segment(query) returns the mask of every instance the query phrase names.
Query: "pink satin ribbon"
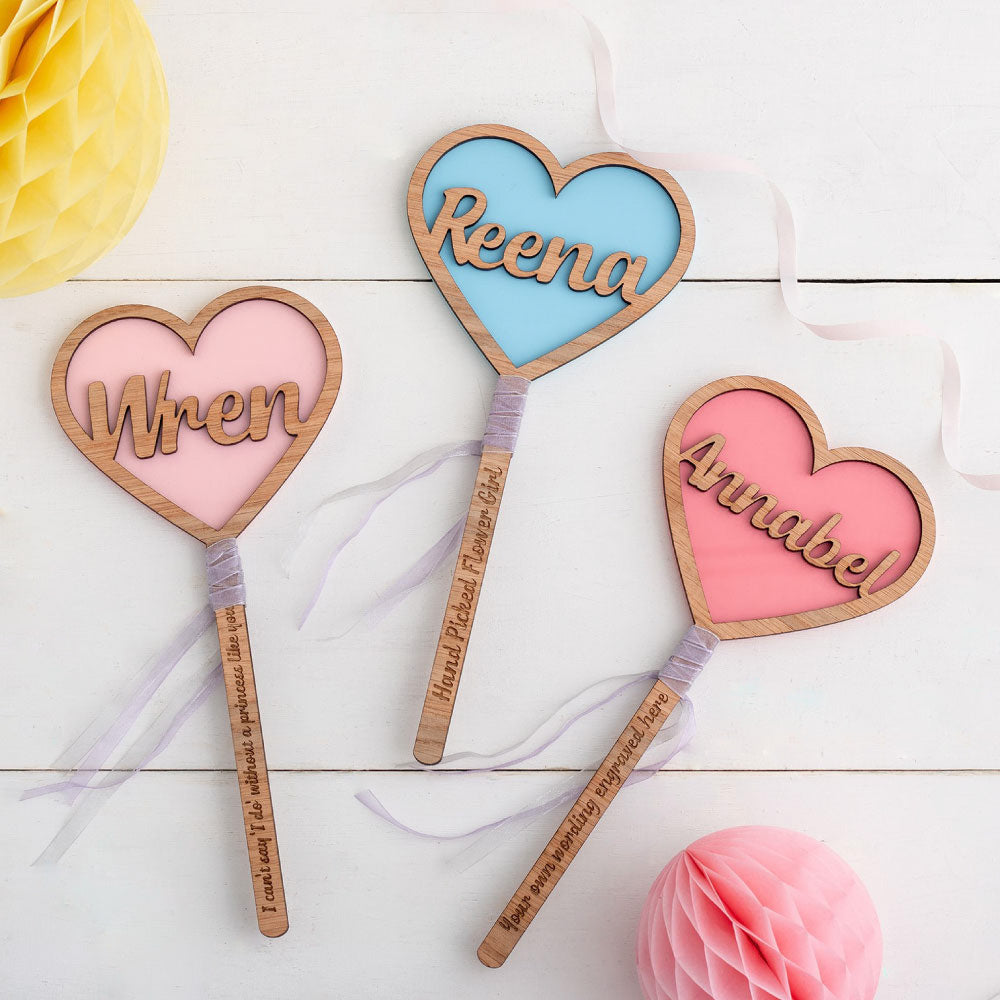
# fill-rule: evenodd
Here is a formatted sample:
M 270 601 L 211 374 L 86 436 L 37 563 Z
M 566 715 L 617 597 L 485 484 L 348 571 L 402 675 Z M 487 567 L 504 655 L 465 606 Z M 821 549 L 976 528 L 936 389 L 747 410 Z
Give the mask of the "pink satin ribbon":
M 1000 473 L 979 474 L 962 471 L 953 457 L 959 454 L 961 395 L 960 365 L 952 347 L 929 327 L 921 323 L 903 320 L 872 320 L 834 324 L 814 323 L 802 318 L 799 300 L 795 222 L 789 203 L 777 185 L 755 164 L 742 158 L 710 153 L 669 153 L 632 148 L 622 141 L 623 132 L 617 117 L 616 92 L 613 61 L 605 37 L 595 24 L 567 0 L 498 0 L 497 10 L 562 10 L 574 13 L 584 22 L 590 37 L 594 66 L 598 108 L 602 126 L 612 143 L 641 163 L 669 171 L 714 171 L 744 174 L 760 178 L 767 183 L 774 203 L 778 253 L 778 273 L 783 302 L 790 315 L 817 336 L 834 341 L 859 341 L 880 338 L 927 337 L 937 341 L 942 355 L 942 410 L 940 432 L 942 449 L 947 464 L 968 483 L 979 489 L 1000 491 Z

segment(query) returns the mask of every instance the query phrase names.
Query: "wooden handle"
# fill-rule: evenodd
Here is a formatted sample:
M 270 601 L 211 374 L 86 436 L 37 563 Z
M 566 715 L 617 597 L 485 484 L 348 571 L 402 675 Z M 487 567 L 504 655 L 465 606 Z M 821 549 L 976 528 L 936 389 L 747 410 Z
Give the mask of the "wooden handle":
M 661 680 L 657 680 L 639 708 L 518 889 L 478 949 L 478 957 L 484 965 L 496 969 L 503 964 L 582 846 L 669 715 L 680 701 L 680 697 Z
M 438 763 L 442 757 L 491 546 L 511 459 L 510 453 L 484 449 L 480 463 L 424 702 L 413 753 L 418 762 L 430 765 Z
M 245 610 L 242 604 L 216 610 L 216 618 L 236 762 L 236 769 L 244 820 L 258 926 L 262 934 L 269 937 L 279 937 L 288 930 L 288 921 L 278 848 Z

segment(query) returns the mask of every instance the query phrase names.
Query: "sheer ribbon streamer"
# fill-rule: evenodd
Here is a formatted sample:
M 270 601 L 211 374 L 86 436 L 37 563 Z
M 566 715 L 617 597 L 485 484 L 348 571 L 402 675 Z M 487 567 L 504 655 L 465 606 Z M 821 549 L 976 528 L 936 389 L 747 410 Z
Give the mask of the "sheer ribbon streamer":
M 711 657 L 720 640 L 715 634 L 691 625 L 661 670 L 618 677 L 598 682 L 567 701 L 537 730 L 521 742 L 491 754 L 467 752 L 449 754 L 433 768 L 414 763 L 403 766 L 438 773 L 479 773 L 513 768 L 533 759 L 551 747 L 573 726 L 635 687 L 660 679 L 681 696 L 681 702 L 671 714 L 633 771 L 623 783 L 623 789 L 647 779 L 661 769 L 689 744 L 695 733 L 694 709 L 687 692 Z M 468 864 L 474 864 L 501 842 L 495 834 L 511 835 L 513 824 L 525 824 L 577 799 L 601 762 L 597 760 L 581 774 L 575 774 L 556 792 L 550 793 L 531 805 L 470 829 L 446 834 L 419 829 L 398 819 L 369 788 L 358 793 L 356 799 L 386 822 L 407 834 L 432 840 L 461 840 L 481 835 L 490 835 L 489 844 L 479 841 L 462 856 Z M 603 691 L 610 685 L 614 685 L 609 694 Z M 549 732 L 555 722 L 557 726 L 554 732 Z
M 311 594 L 297 623 L 299 630 L 305 625 L 316 606 L 337 560 L 350 543 L 359 537 L 383 504 L 407 486 L 433 474 L 450 461 L 456 458 L 481 455 L 482 441 L 470 440 L 444 445 L 419 454 L 399 469 L 380 479 L 348 488 L 325 498 L 304 519 L 283 561 L 286 577 L 290 575 L 292 566 L 320 512 L 329 506 L 357 496 L 375 494 L 377 498 L 365 508 L 358 523 L 330 552 L 318 582 Z M 404 596 L 434 571 L 436 564 L 428 571 L 424 561 L 450 538 L 456 529 L 453 525 L 433 546 L 389 588 L 393 593 L 402 588 Z M 460 537 L 463 520 L 458 523 Z M 416 582 L 411 582 L 411 574 L 415 576 Z
M 374 494 L 377 498 L 364 509 L 356 526 L 331 551 L 315 588 L 309 598 L 298 622 L 299 630 L 305 625 L 317 605 L 337 561 L 349 544 L 360 536 L 384 503 L 405 487 L 433 474 L 445 464 L 456 458 L 482 455 L 484 450 L 514 453 L 531 381 L 519 376 L 499 376 L 493 396 L 483 437 L 480 441 L 470 440 L 441 446 L 417 456 L 401 468 L 378 480 L 348 488 L 325 499 L 308 514 L 285 560 L 286 574 L 305 541 L 309 531 L 320 511 L 335 503 L 358 495 Z M 382 620 L 409 594 L 423 584 L 445 562 L 460 543 L 466 518 L 462 516 L 421 557 L 385 588 L 379 600 L 346 630 L 328 638 L 341 638 L 363 621 L 373 623 Z
M 71 771 L 69 778 L 24 791 L 22 799 L 57 793 L 72 807 L 69 817 L 35 863 L 51 863 L 58 861 L 83 831 L 113 791 L 160 755 L 183 725 L 221 680 L 221 658 L 216 656 L 208 670 L 202 670 L 181 689 L 178 709 L 168 704 L 147 729 L 123 752 L 112 771 L 106 765 L 149 703 L 183 657 L 213 626 L 217 609 L 245 602 L 245 583 L 236 539 L 224 539 L 205 548 L 205 565 L 210 602 L 187 621 L 169 645 L 146 664 L 120 696 L 101 713 L 52 767 Z M 77 801 L 82 791 L 103 793 Z
M 567 0 L 497 0 L 494 9 L 502 11 L 524 10 L 528 11 L 559 10 L 575 13 L 584 23 L 590 38 L 594 67 L 598 109 L 602 126 L 612 143 L 641 163 L 669 171 L 713 171 L 743 174 L 756 177 L 766 182 L 774 203 L 778 254 L 778 275 L 784 306 L 791 316 L 817 336 L 833 341 L 857 341 L 880 338 L 925 337 L 937 341 L 942 357 L 942 408 L 940 435 L 945 460 L 954 471 L 972 486 L 986 490 L 1000 490 L 1000 473 L 982 474 L 966 472 L 959 468 L 957 457 L 960 452 L 961 380 L 959 363 L 952 347 L 934 330 L 922 323 L 905 320 L 872 320 L 833 324 L 814 323 L 802 318 L 799 298 L 796 231 L 793 213 L 782 191 L 756 164 L 742 158 L 712 153 L 670 153 L 633 148 L 622 141 L 623 132 L 617 116 L 615 76 L 610 49 L 600 28 Z

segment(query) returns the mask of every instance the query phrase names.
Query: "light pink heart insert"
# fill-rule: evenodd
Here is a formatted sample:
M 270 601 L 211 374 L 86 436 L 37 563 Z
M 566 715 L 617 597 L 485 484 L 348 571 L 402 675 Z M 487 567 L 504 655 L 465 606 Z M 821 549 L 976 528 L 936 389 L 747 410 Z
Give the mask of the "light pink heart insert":
M 873 567 L 893 548 L 902 556 L 873 586 L 872 594 L 901 577 L 914 560 L 921 542 L 921 518 L 915 499 L 901 480 L 888 469 L 865 461 L 841 461 L 813 473 L 813 444 L 806 424 L 793 407 L 766 391 L 738 388 L 709 399 L 692 416 L 682 435 L 681 451 L 718 432 L 727 440 L 719 460 L 780 500 L 775 512 L 796 509 L 817 528 L 836 512 L 844 516 L 831 533 L 842 542 L 841 554 L 861 553 Z M 719 623 L 771 618 L 837 606 L 858 597 L 858 591 L 838 584 L 831 571 L 815 567 L 748 522 L 759 505 L 738 516 L 718 502 L 719 486 L 704 493 L 687 482 L 693 467 L 680 463 L 681 492 L 691 547 L 712 620 Z
M 135 317 L 112 320 L 86 336 L 70 359 L 66 381 L 67 400 L 74 416 L 88 434 L 92 433 L 88 403 L 88 385 L 98 380 L 107 387 L 110 418 L 113 425 L 127 378 L 138 373 L 146 377 L 148 404 L 151 414 L 161 374 L 170 370 L 168 397 L 178 403 L 189 394 L 198 397 L 201 418 L 215 397 L 226 391 L 240 392 L 248 404 L 251 388 L 264 385 L 269 396 L 280 383 L 294 381 L 299 387 L 299 420 L 306 420 L 318 401 L 326 376 L 327 359 L 321 336 L 306 317 L 287 304 L 270 299 L 250 299 L 226 307 L 206 324 L 193 354 L 184 340 L 168 327 L 151 319 Z M 284 430 L 283 401 L 280 397 L 272 412 L 269 433 L 264 440 L 221 445 L 212 440 L 204 429 L 194 430 L 182 423 L 176 453 L 164 456 L 159 449 L 151 458 L 137 459 L 128 421 L 115 457 L 117 463 L 178 506 L 217 530 L 226 524 L 270 473 L 295 439 Z M 236 434 L 247 425 L 249 414 L 245 409 L 242 419 L 226 424 L 228 434 Z

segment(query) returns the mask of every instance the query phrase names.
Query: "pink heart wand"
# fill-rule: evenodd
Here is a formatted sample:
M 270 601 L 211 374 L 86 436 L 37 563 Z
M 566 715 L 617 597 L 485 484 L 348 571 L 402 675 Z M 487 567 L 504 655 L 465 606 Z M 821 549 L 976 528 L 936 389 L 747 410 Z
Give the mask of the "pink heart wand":
M 69 438 L 92 463 L 138 500 L 205 544 L 210 603 L 219 637 L 258 925 L 264 935 L 277 938 L 287 930 L 288 920 L 245 609 L 243 574 L 236 539 L 289 475 L 318 435 L 337 397 L 343 371 L 339 345 L 330 323 L 310 302 L 281 288 L 251 287 L 228 292 L 206 305 L 191 324 L 152 306 L 121 306 L 104 310 L 81 323 L 60 347 L 52 372 L 51 391 L 56 415 Z

